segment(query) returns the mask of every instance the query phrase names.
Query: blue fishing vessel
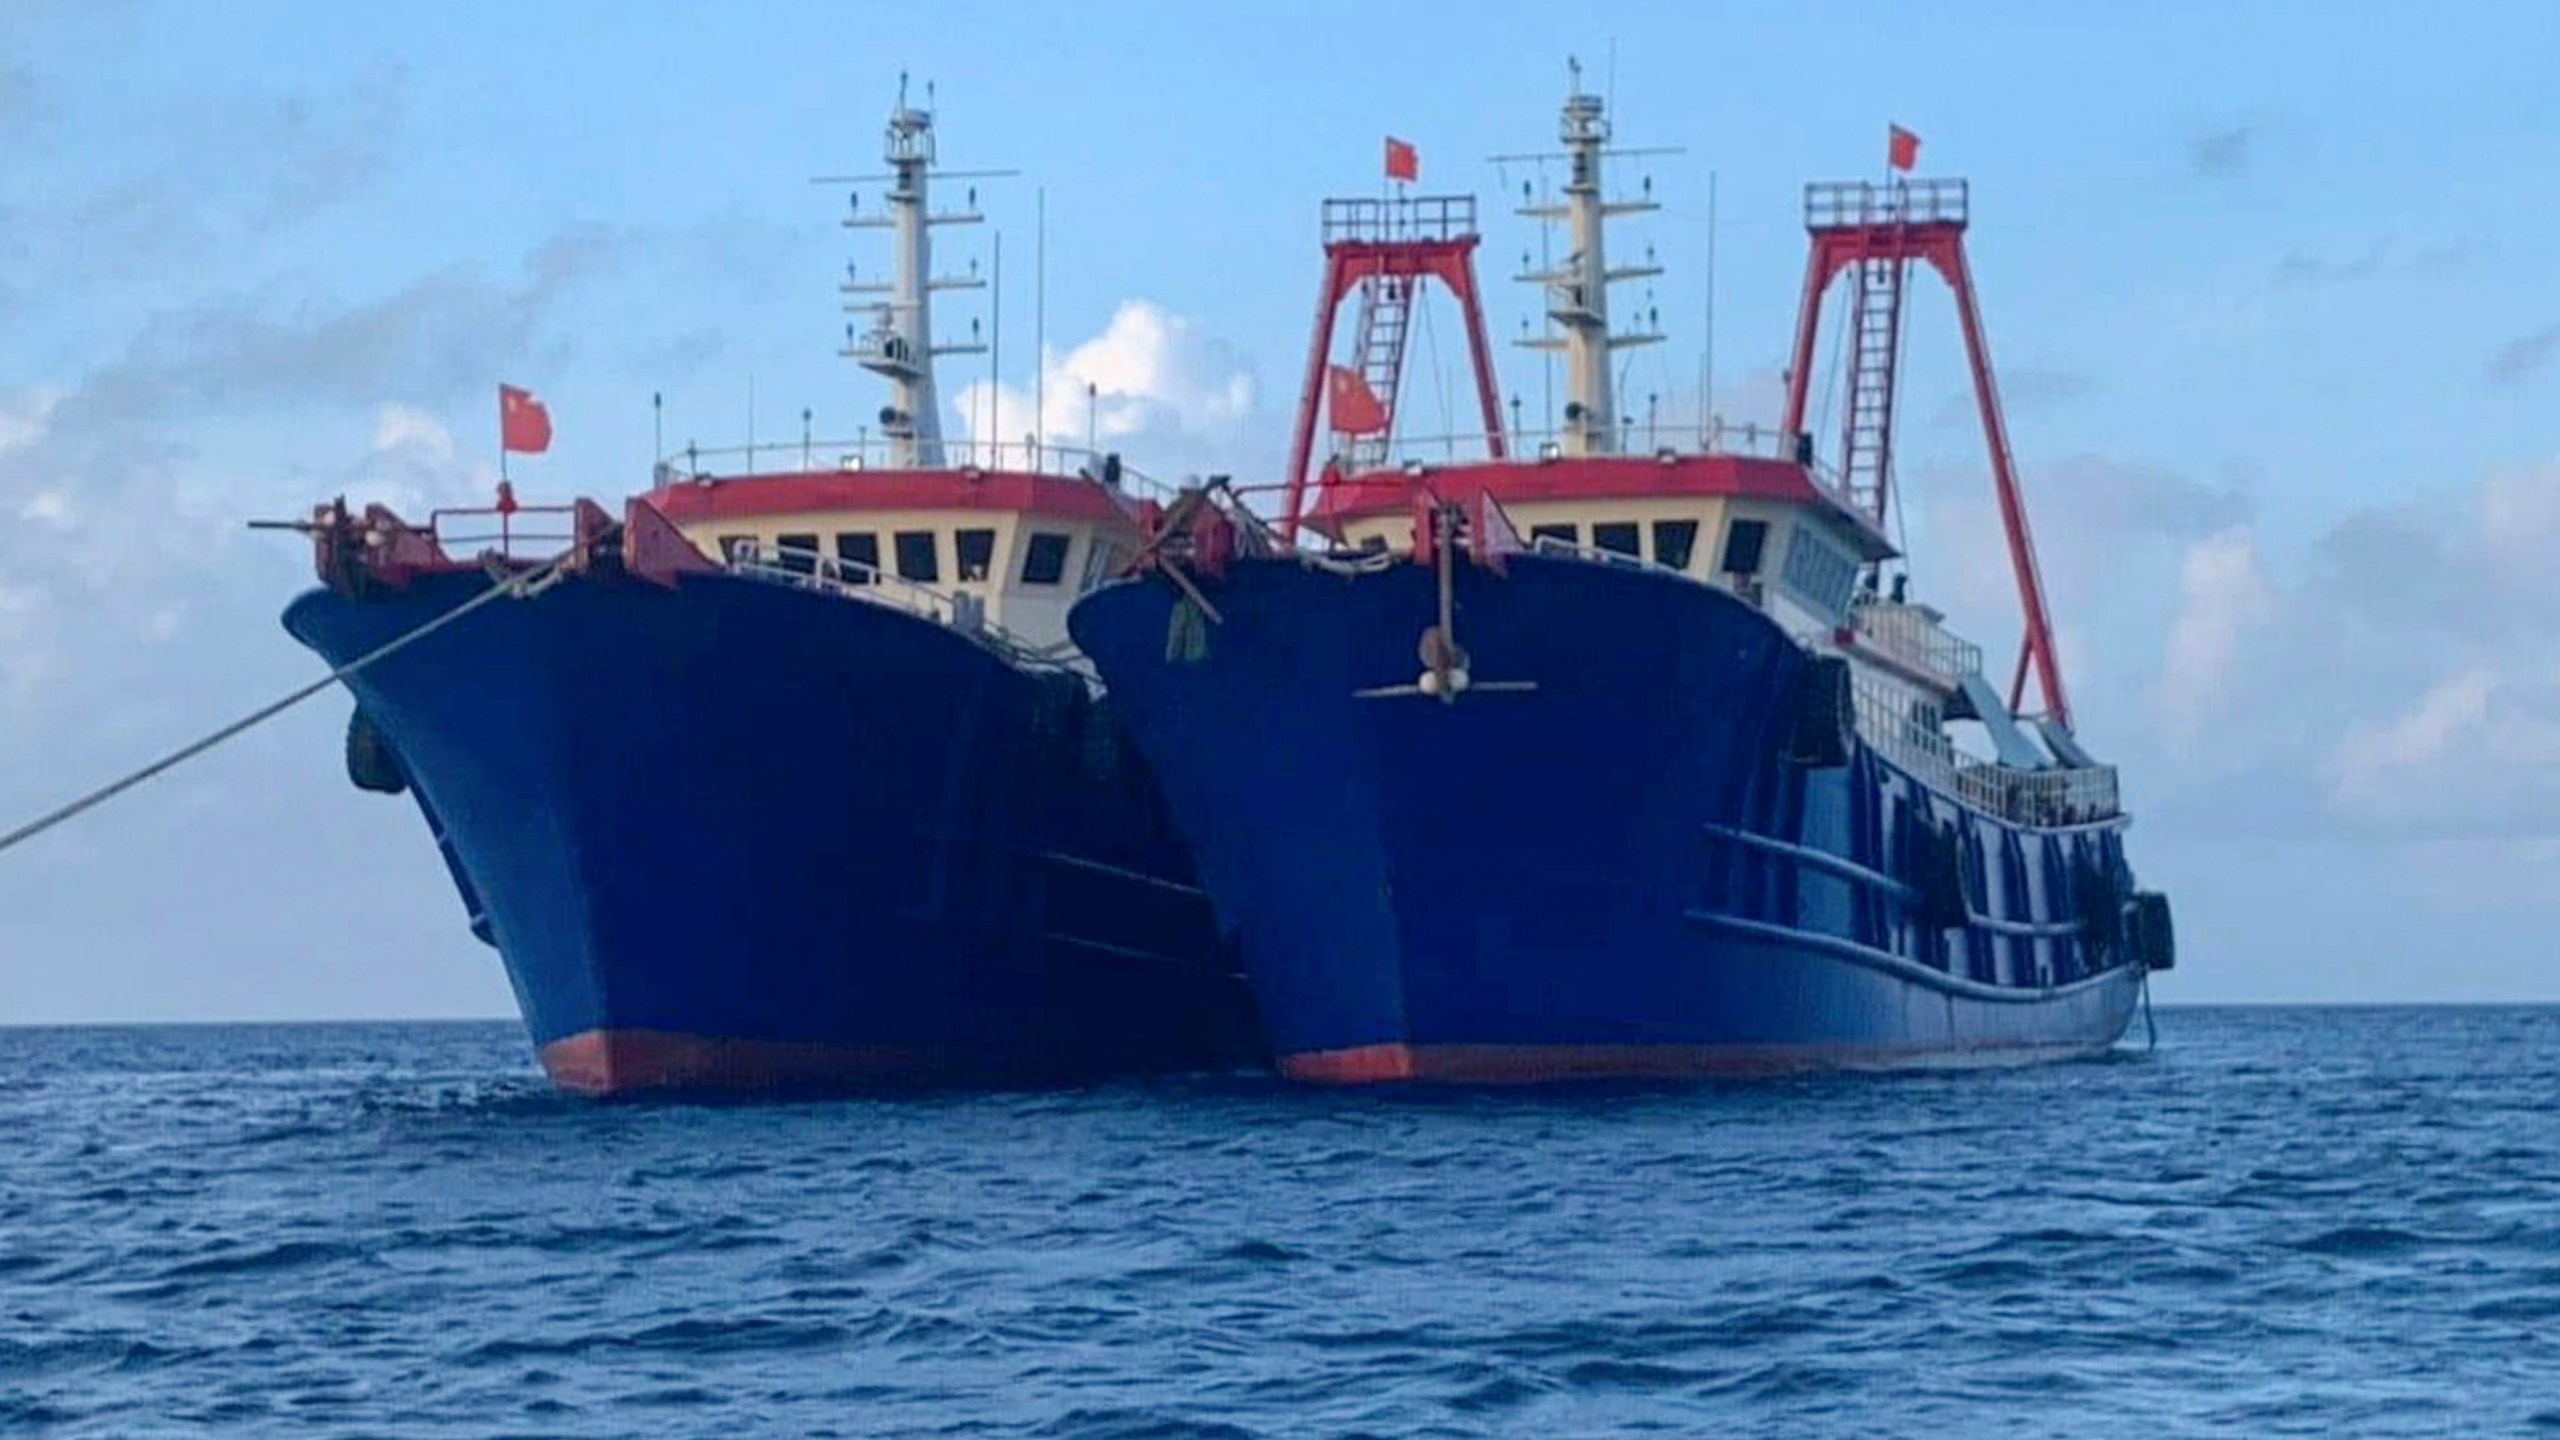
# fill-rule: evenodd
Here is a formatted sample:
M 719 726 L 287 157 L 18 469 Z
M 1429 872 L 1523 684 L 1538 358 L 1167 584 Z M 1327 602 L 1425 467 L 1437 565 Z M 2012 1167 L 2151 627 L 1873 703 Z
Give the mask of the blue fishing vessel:
M 883 1081 L 1029 1082 L 1234 1063 L 1259 1056 L 1251 1008 L 1148 769 L 1129 747 L 1063 626 L 1068 601 L 1119 568 L 1140 541 L 1138 481 L 1113 458 L 944 440 L 935 378 L 936 343 L 930 297 L 969 280 L 931 276 L 929 229 L 977 216 L 929 209 L 934 117 L 903 96 L 888 123 L 880 206 L 847 219 L 894 235 L 894 278 L 845 286 L 873 323 L 847 327 L 847 354 L 890 382 L 877 442 L 801 444 L 799 464 L 718 476 L 693 452 L 616 510 L 593 504 L 442 511 L 414 524 L 382 507 L 323 506 L 308 524 L 324 583 L 285 611 L 286 629 L 346 673 L 356 703 L 346 761 L 358 786 L 414 797 L 477 934 L 499 951 L 543 1066 L 562 1087 L 599 1095 L 663 1088 L 761 1090 Z
M 1607 221 L 1648 203 L 1605 193 L 1612 154 L 1603 103 L 1574 85 L 1560 135 L 1561 185 L 1526 195 L 1526 213 L 1567 226 L 1561 260 L 1522 277 L 1541 287 L 1568 399 L 1553 432 L 1505 435 L 1473 282 L 1474 207 L 1468 198 L 1397 196 L 1326 204 L 1326 279 L 1287 485 L 1274 524 L 1232 486 L 1204 487 L 1167 511 L 1134 576 L 1082 598 L 1069 621 L 1157 772 L 1253 986 L 1282 1072 L 1312 1082 L 1556 1080 L 2026 1059 L 2090 1053 L 2115 1043 L 2173 951 L 2166 899 L 2135 886 L 2116 774 L 2077 741 L 1965 258 L 1966 186 L 1903 176 L 1914 145 L 1897 131 L 1894 179 L 1808 189 L 1809 262 L 1783 420 L 1766 433 L 1713 425 L 1673 439 L 1620 411 L 1613 356 L 1659 337 L 1612 328 L 1611 286 L 1654 271 L 1611 256 Z M 1964 331 L 2026 623 L 2016 674 L 2005 692 L 1908 583 L 1887 525 L 1895 377 L 1907 280 L 1922 266 L 1951 282 Z M 1436 284 L 1464 308 L 1485 432 L 1404 440 L 1393 428 L 1410 317 Z M 1822 462 L 1806 423 L 1822 300 L 1847 284 L 1840 450 Z M 1358 295 L 1347 360 L 1332 359 L 1338 308 Z M 1315 454 L 1320 410 L 1332 448 Z

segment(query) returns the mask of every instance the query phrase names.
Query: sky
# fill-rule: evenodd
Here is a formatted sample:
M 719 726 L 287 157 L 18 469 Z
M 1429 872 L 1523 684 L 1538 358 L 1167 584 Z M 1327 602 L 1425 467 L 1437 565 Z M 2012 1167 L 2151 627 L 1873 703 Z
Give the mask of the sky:
M 987 227 L 941 237 L 953 264 L 1004 256 L 1000 434 L 1087 428 L 1150 473 L 1278 477 L 1318 274 L 1317 202 L 1376 192 L 1383 135 L 1418 146 L 1425 190 L 1483 194 L 1491 330 L 1514 336 L 1532 297 L 1504 281 L 1537 234 L 1500 208 L 1527 173 L 1484 157 L 1550 147 L 1569 53 L 1610 99 L 1621 142 L 1683 149 L 1641 162 L 1664 209 L 1612 234 L 1667 269 L 1640 300 L 1670 332 L 1621 387 L 1637 414 L 1771 421 L 1803 263 L 1799 185 L 1878 173 L 1888 122 L 1922 136 L 1921 171 L 1972 180 L 1971 253 L 2085 742 L 2124 768 L 2136 864 L 2177 902 L 2182 956 L 2163 1001 L 2560 1000 L 2560 363 L 2560 132 L 2538 6 L 2229 3 L 1699 6 L 1473 4 L 515 4 L 471 8 L 0 0 L 0 831 L 321 674 L 275 619 L 310 576 L 303 544 L 243 527 L 342 493 L 414 509 L 486 496 L 494 480 L 495 384 L 529 385 L 550 405 L 556 446 L 515 473 L 527 500 L 646 489 L 659 394 L 666 447 L 847 432 L 881 402 L 873 379 L 837 358 L 841 266 L 881 259 L 815 175 L 871 170 L 901 72 L 933 85 L 946 163 L 1022 173 L 981 183 Z M 471 937 L 413 807 L 349 789 L 338 758 L 346 701 L 333 694 L 0 859 L 0 1023 L 512 1014 L 498 961 Z M 1999 656 L 2017 624 L 1950 307 L 1932 291 L 1913 301 L 1898 459 L 1917 588 Z M 1442 309 L 1417 330 L 1418 428 L 1465 404 L 1456 317 Z M 944 371 L 954 432 L 985 415 L 986 367 Z M 1033 214 L 1046 197 L 1045 361 L 1034 360 Z M 1712 175 L 1714 398 L 1701 407 Z M 1540 408 L 1537 363 L 1506 353 L 1505 390 Z M 996 319 L 982 296 L 947 307 L 941 328 Z M 1023 399 L 1045 362 L 1048 416 Z

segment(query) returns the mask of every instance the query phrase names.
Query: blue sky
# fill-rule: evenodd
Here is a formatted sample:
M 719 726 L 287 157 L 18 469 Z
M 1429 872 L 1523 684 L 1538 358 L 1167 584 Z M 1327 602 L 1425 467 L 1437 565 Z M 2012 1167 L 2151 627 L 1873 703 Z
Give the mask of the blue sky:
M 761 436 L 845 430 L 879 398 L 833 354 L 837 267 L 867 254 L 809 175 L 870 168 L 900 70 L 936 84 L 947 160 L 1025 173 L 985 188 L 990 230 L 950 242 L 960 264 L 1005 233 L 1005 384 L 1029 386 L 1031 200 L 1047 189 L 1051 390 L 1099 385 L 1113 438 L 1143 469 L 1276 475 L 1315 282 L 1317 200 L 1374 190 L 1382 134 L 1419 145 L 1426 188 L 1484 193 L 1493 333 L 1513 335 L 1526 299 L 1499 281 L 1534 235 L 1495 208 L 1518 177 L 1479 158 L 1549 144 L 1569 50 L 1612 92 L 1622 140 L 1688 147 L 1650 167 L 1665 212 L 1621 236 L 1670 267 L 1652 295 L 1674 340 L 1640 363 L 1629 390 L 1694 412 L 1708 172 L 1719 176 L 1718 409 L 1764 420 L 1800 277 L 1799 183 L 1875 172 L 1888 120 L 1923 135 L 1922 169 L 1974 180 L 1974 257 L 2087 738 L 2127 765 L 2138 858 L 2178 898 L 2188 964 L 2162 994 L 2191 1000 L 2560 998 L 2560 600 L 2541 573 L 2560 536 L 2560 130 L 2536 8 L 2172 4 L 2094 15 L 2047 4 L 1572 7 L 1545 5 L 517 5 L 464 8 L 0 2 L 0 825 L 30 814 L 315 674 L 273 618 L 308 573 L 299 546 L 237 528 L 344 489 L 420 505 L 485 492 L 498 379 L 542 392 L 560 440 L 518 474 L 526 493 L 621 493 L 646 484 L 652 391 L 666 393 L 669 444 L 741 439 L 753 375 Z M 467 936 L 414 814 L 343 785 L 333 698 L 0 862 L 0 1020 L 507 1013 L 499 967 Z M 1947 307 L 1917 304 L 1900 458 L 1923 588 L 1998 650 L 2005 583 Z M 1442 315 L 1420 363 L 1455 368 L 1457 328 Z M 1536 368 L 1506 361 L 1506 387 L 1535 399 Z

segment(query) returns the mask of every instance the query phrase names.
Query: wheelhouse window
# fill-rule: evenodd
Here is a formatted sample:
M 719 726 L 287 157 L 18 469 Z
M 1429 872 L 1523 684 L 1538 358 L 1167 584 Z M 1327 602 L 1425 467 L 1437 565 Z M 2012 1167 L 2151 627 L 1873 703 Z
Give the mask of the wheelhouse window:
M 1549 523 L 1532 526 L 1530 537 L 1532 544 L 1545 540 L 1554 540 L 1566 545 L 1579 547 L 1580 541 L 1580 526 L 1575 523 Z
M 1699 525 L 1696 520 L 1661 520 L 1653 523 L 1652 530 L 1655 563 L 1676 570 L 1687 570 L 1693 553 Z
M 758 548 L 758 537 L 750 534 L 731 534 L 721 536 L 717 542 L 722 559 L 729 563 L 738 563 L 754 556 Z
M 1823 615 L 1838 616 L 1845 611 L 1856 583 L 1858 564 L 1853 554 L 1830 542 L 1808 526 L 1800 523 L 1792 532 L 1782 578 L 1785 587 L 1810 608 Z
M 992 529 L 974 528 L 956 531 L 957 579 L 962 582 L 985 582 L 991 577 L 996 532 Z
M 901 578 L 926 583 L 938 583 L 939 575 L 936 533 L 931 531 L 905 531 L 895 533 L 894 542 L 897 573 Z
M 1120 568 L 1124 557 L 1122 547 L 1113 542 L 1097 538 L 1088 545 L 1079 593 L 1089 592 L 1114 577 Z
M 1065 534 L 1034 532 L 1028 539 L 1021 575 L 1024 585 L 1055 586 L 1061 582 L 1065 571 L 1072 537 Z
M 874 584 L 880 561 L 879 539 L 875 532 L 841 532 L 835 535 L 835 553 L 839 563 L 839 574 L 844 581 L 851 584 Z
M 818 536 L 812 533 L 787 533 L 779 536 L 777 540 L 779 565 L 791 573 L 806 575 L 814 573 L 816 569 L 819 543 Z
M 1756 575 L 1761 568 L 1769 527 L 1764 520 L 1736 519 L 1728 526 L 1722 558 L 1719 568 L 1722 574 L 1744 577 Z
M 1606 552 L 1637 559 L 1641 559 L 1641 528 L 1636 522 L 1600 522 L 1592 526 L 1593 548 Z

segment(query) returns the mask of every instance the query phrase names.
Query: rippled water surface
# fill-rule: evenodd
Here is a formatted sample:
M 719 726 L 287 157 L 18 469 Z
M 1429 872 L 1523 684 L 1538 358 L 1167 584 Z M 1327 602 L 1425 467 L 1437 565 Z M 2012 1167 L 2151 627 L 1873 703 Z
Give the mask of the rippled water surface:
M 2164 1011 L 2158 1054 L 2023 1070 L 1559 1093 L 1321 1094 L 1253 1078 L 1117 1085 L 1057 1095 L 950 1095 L 765 1106 L 587 1105 L 548 1094 L 512 1025 L 0 1030 L 0 1434 L 1146 1436 L 1588 1434 L 2474 1435 L 2560 1429 L 2560 1010 Z

